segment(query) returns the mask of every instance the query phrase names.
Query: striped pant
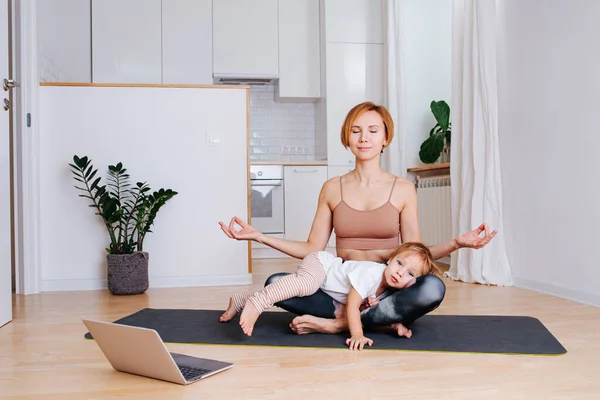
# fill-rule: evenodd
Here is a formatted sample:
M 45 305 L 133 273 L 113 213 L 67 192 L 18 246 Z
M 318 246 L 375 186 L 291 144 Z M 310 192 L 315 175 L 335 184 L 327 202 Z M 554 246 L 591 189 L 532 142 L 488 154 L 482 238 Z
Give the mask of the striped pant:
M 239 313 L 244 307 L 246 300 L 250 300 L 256 309 L 261 313 L 265 310 L 273 306 L 275 303 L 295 297 L 300 297 L 309 296 L 315 293 L 320 287 L 325 279 L 325 271 L 319 258 L 316 253 L 311 253 L 303 259 L 302 263 L 298 267 L 295 273 L 287 275 L 268 285 L 261 290 L 251 294 L 243 294 L 237 293 L 232 296 L 234 306 Z

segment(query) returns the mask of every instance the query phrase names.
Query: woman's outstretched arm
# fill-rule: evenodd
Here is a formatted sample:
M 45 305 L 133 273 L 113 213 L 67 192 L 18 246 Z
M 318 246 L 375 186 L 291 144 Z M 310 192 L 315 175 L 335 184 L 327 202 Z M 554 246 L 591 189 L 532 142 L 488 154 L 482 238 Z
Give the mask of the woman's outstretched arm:
M 484 223 L 475 229 L 460 236 L 441 244 L 435 245 L 429 247 L 433 257 L 436 260 L 440 259 L 461 248 L 469 248 L 478 249 L 483 247 L 490 242 L 497 233 L 497 229 L 490 233 L 488 225 Z M 416 191 L 412 183 L 405 181 L 409 183 L 403 188 L 406 194 L 406 201 L 402 210 L 400 221 L 401 238 L 403 243 L 411 241 L 421 241 L 420 232 L 418 222 L 418 208 Z M 481 235 L 485 230 L 485 236 Z
M 448 255 L 454 251 L 463 248 L 480 249 L 489 243 L 497 233 L 497 230 L 493 230 L 490 234 L 488 225 L 483 222 L 480 226 L 473 230 L 451 240 L 441 244 L 429 247 L 434 259 L 436 260 Z M 481 237 L 481 235 L 485 230 L 485 235 Z
M 290 256 L 298 259 L 302 259 L 312 252 L 324 250 L 330 237 L 332 230 L 332 212 L 329 205 L 328 198 L 330 191 L 330 183 L 328 180 L 323 186 L 320 193 L 316 212 L 308 239 L 307 241 L 295 241 L 277 238 L 266 235 L 260 232 L 253 227 L 237 217 L 233 217 L 228 226 L 219 221 L 222 230 L 228 237 L 239 240 L 252 240 L 268 246 Z M 236 230 L 235 224 L 240 225 L 241 229 Z

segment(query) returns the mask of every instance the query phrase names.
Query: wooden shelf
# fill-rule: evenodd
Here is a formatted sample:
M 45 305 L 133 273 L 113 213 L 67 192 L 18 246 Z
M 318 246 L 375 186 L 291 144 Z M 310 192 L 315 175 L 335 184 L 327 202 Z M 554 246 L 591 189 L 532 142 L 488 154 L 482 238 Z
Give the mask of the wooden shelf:
M 433 164 L 424 166 L 408 168 L 406 172 L 421 172 L 432 171 L 448 169 L 450 168 L 450 163 L 441 163 L 437 164 Z

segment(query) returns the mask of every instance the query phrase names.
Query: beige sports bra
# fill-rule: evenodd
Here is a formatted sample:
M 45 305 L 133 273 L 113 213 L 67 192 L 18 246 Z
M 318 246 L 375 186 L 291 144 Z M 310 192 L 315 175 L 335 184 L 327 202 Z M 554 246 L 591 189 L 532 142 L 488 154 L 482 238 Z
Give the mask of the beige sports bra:
M 395 179 L 387 202 L 381 206 L 371 210 L 365 211 L 352 208 L 343 200 L 342 179 L 340 176 L 340 181 L 341 201 L 336 206 L 333 211 L 333 226 L 336 237 L 336 248 L 341 249 L 370 250 L 382 250 L 393 249 L 399 245 L 400 223 L 400 212 L 392 205 L 390 201 L 396 181 Z

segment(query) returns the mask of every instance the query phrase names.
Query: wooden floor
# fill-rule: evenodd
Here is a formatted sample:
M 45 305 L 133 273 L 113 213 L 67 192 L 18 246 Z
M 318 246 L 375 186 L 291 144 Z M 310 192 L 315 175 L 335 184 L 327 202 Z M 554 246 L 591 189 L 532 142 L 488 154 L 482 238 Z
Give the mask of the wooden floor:
M 167 344 L 169 350 L 203 357 L 223 359 L 236 363 L 233 369 L 188 386 L 182 386 L 113 371 L 94 341 L 83 339 L 85 330 L 81 317 L 112 321 L 145 307 L 205 309 L 224 309 L 230 292 L 244 287 L 208 287 L 165 289 L 151 289 L 144 295 L 129 297 L 110 296 L 107 291 L 46 293 L 28 296 L 15 296 L 14 321 L 0 329 L 0 398 L 21 399 L 243 399 L 571 399 L 600 399 L 600 309 L 520 289 L 490 287 L 447 281 L 447 297 L 436 314 L 528 315 L 539 318 L 569 351 L 563 356 L 537 356 L 369 350 L 361 352 L 339 349 L 281 348 Z M 259 287 L 269 273 L 295 266 L 288 260 L 263 260 L 255 262 L 254 286 Z

